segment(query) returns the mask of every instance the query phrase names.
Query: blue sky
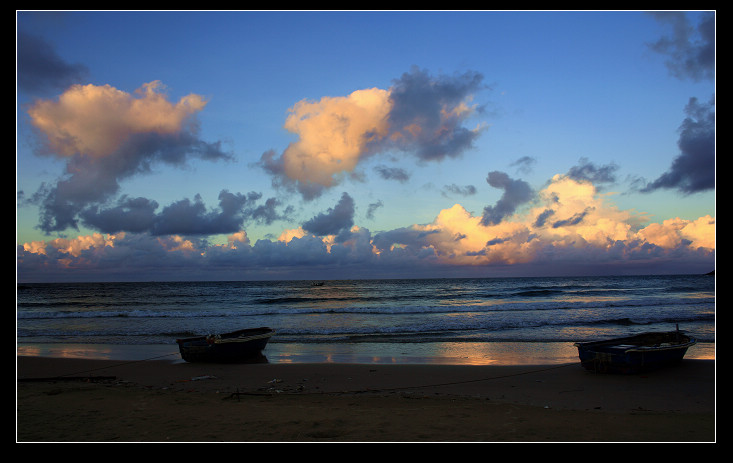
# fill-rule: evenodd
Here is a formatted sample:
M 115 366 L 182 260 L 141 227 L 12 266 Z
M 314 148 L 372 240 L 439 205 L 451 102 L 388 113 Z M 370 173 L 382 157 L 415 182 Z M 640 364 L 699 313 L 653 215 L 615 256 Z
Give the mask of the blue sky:
M 17 277 L 22 281 L 305 278 L 310 279 L 433 276 L 494 276 L 662 273 L 694 273 L 713 270 L 715 254 L 714 12 L 564 11 L 344 12 L 50 12 L 18 11 L 17 16 Z

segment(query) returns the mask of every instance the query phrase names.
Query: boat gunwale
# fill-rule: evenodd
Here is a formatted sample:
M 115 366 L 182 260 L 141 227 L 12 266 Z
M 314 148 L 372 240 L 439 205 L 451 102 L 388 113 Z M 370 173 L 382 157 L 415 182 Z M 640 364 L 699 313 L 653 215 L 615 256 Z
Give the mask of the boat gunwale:
M 253 328 L 238 330 L 218 335 L 205 335 L 186 338 L 176 339 L 176 342 L 181 346 L 185 343 L 189 343 L 197 341 L 207 341 L 211 340 L 210 344 L 218 344 L 240 342 L 245 342 L 272 337 L 275 333 L 274 329 L 267 327 L 261 327 L 257 328 Z M 242 335 L 248 332 L 257 332 L 260 331 L 265 331 L 260 333 L 244 336 Z
M 692 337 L 688 342 L 666 346 L 639 346 L 629 349 L 628 349 L 623 352 L 645 352 L 654 351 L 671 350 L 675 350 L 684 348 L 688 348 L 697 343 Z
M 630 344 L 629 348 L 625 349 L 617 349 L 617 353 L 640 352 L 653 352 L 667 350 L 673 350 L 686 349 L 693 345 L 697 342 L 695 338 L 678 330 L 679 331 L 641 333 L 636 335 L 618 338 L 612 338 L 604 340 L 579 342 L 574 342 L 574 347 L 590 352 L 599 352 L 593 348 L 621 346 L 625 344 Z M 672 336 L 670 335 L 681 336 L 682 338 L 679 343 L 671 344 L 663 346 L 659 345 L 634 345 L 633 344 L 646 337 L 657 336 Z
M 239 337 L 225 338 L 214 338 L 214 344 L 234 343 L 241 342 L 245 342 L 272 337 L 276 333 L 272 329 L 271 331 L 264 333 L 256 335 L 244 337 L 240 336 Z

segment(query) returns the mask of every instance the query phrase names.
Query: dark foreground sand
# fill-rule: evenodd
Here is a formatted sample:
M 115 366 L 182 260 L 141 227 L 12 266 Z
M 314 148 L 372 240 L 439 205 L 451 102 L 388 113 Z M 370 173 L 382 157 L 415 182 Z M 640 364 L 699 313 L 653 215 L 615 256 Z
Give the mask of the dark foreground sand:
M 500 366 L 295 363 L 219 365 L 156 361 L 86 360 L 17 356 L 17 442 L 243 442 L 502 442 L 716 442 L 715 362 L 708 360 L 685 360 L 675 367 L 639 375 L 603 375 L 584 371 L 578 364 L 538 366 Z

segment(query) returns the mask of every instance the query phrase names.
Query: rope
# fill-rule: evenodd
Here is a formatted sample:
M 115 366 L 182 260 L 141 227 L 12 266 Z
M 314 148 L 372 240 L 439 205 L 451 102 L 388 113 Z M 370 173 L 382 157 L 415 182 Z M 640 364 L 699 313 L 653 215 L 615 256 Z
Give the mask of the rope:
M 577 365 L 573 363 L 522 372 L 496 376 L 460 381 L 388 388 L 351 390 L 327 392 L 323 391 L 303 392 L 294 393 L 290 392 L 281 392 L 276 395 L 318 395 L 340 393 L 348 393 L 355 394 L 359 393 L 397 391 L 401 390 L 418 389 L 472 383 L 519 376 L 568 367 L 568 366 Z M 171 353 L 139 360 L 125 362 L 82 371 L 74 373 L 70 373 L 50 378 L 26 378 L 18 379 L 18 381 L 38 381 L 60 379 L 74 375 L 87 374 L 91 372 L 159 359 L 165 357 L 178 354 L 178 352 Z M 242 395 L 252 395 L 269 396 L 273 393 L 245 392 L 238 391 L 230 394 L 229 398 Z
M 324 391 L 298 392 L 280 392 L 276 394 L 259 392 L 232 392 L 226 399 L 236 396 L 245 395 L 268 396 L 277 395 L 315 395 L 338 394 L 351 394 L 381 392 L 392 392 L 401 390 L 418 389 L 472 383 L 519 376 L 578 365 L 574 363 L 569 363 L 551 367 L 509 374 L 469 380 L 450 382 L 388 388 L 335 391 L 330 392 Z
M 87 374 L 94 371 L 105 370 L 105 369 L 114 368 L 131 364 L 154 360 L 178 354 L 179 352 L 170 353 L 148 358 L 145 359 L 129 361 L 120 363 L 77 372 L 64 374 L 46 378 L 20 378 L 16 381 L 23 382 L 53 380 L 60 380 L 68 377 L 72 377 L 76 375 Z M 109 379 L 115 377 L 104 377 L 104 379 Z M 76 377 L 71 379 L 77 379 Z M 82 379 L 88 379 L 87 377 Z

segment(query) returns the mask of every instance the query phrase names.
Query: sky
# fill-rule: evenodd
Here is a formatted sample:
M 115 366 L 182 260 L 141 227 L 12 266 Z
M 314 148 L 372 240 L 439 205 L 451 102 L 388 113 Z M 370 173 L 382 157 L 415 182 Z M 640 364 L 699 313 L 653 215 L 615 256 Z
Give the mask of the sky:
M 16 278 L 20 282 L 489 277 L 707 273 L 715 268 L 715 11 L 16 11 Z

